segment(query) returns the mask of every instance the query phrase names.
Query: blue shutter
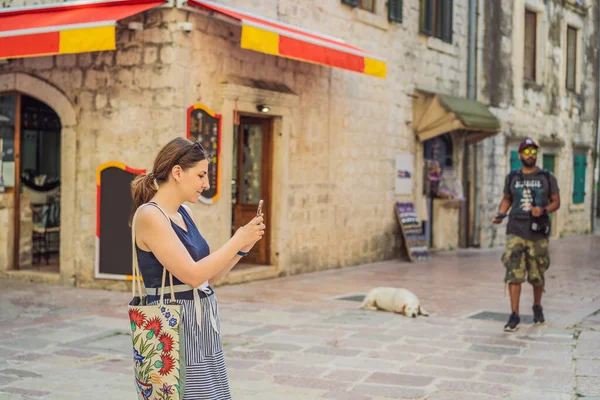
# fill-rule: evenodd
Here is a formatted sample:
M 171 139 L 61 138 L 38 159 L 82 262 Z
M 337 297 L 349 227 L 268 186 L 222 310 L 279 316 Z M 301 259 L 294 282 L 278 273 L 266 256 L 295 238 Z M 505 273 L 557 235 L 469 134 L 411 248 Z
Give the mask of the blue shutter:
M 585 193 L 586 170 L 587 164 L 587 157 L 584 155 L 575 155 L 574 158 L 574 171 L 573 194 L 573 204 L 579 204 L 584 203 Z
M 403 0 L 388 0 L 388 19 L 391 23 L 392 22 L 402 23 L 402 19 L 403 9 L 402 11 L 403 4 Z
M 519 157 L 518 151 L 514 150 L 510 152 L 510 170 L 516 170 L 520 169 L 522 165 L 520 160 Z
M 358 7 L 359 5 L 359 0 L 342 0 L 342 3 L 346 5 L 348 5 L 352 7 Z
M 555 168 L 555 155 L 549 154 L 544 154 L 543 157 L 543 169 L 545 169 L 551 172 L 554 174 L 556 173 Z

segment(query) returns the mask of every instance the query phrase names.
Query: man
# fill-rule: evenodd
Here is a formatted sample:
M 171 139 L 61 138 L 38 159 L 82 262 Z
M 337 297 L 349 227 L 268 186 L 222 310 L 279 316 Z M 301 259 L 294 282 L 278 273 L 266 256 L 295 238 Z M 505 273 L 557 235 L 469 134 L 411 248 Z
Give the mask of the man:
M 560 197 L 558 185 L 555 177 L 547 171 L 536 168 L 538 145 L 530 138 L 521 141 L 518 151 L 522 166 L 521 170 L 513 171 L 505 178 L 504 195 L 499 207 L 498 213 L 493 219 L 493 223 L 500 224 L 506 216 L 507 211 L 511 208 L 507 228 L 507 245 L 502 260 L 506 268 L 505 282 L 509 287 L 510 298 L 512 313 L 503 330 L 510 332 L 516 331 L 520 325 L 519 304 L 522 284 L 526 279 L 533 287 L 534 296 L 533 311 L 535 324 L 541 324 L 545 322 L 541 302 L 545 284 L 544 275 L 550 264 L 548 248 L 549 241 L 548 237 L 550 229 L 548 215 L 558 210 L 560 206 Z

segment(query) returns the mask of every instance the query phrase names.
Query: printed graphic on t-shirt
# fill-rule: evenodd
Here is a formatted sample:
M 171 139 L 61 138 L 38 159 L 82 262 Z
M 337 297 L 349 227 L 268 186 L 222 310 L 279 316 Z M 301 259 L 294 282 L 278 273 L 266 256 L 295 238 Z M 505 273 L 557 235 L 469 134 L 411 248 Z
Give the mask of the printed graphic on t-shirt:
M 538 179 L 528 179 L 523 181 L 519 180 L 514 181 L 513 189 L 514 195 L 513 194 L 514 202 L 513 207 L 517 213 L 529 213 L 534 206 L 541 206 L 544 193 L 544 187 L 542 181 Z

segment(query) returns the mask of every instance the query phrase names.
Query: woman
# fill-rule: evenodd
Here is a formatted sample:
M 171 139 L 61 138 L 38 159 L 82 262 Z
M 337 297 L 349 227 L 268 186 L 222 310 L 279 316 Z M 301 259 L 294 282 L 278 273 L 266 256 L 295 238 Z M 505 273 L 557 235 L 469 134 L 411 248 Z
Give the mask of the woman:
M 138 210 L 136 218 L 135 233 L 138 262 L 148 296 L 148 304 L 158 304 L 164 267 L 172 274 L 176 300 L 184 306 L 183 330 L 186 365 L 186 384 L 183 399 L 231 399 L 223 353 L 216 296 L 208 284 L 228 273 L 264 234 L 265 227 L 262 216 L 258 216 L 237 231 L 233 237 L 218 250 L 211 254 L 207 243 L 198 230 L 192 218 L 190 209 L 182 203 L 187 201 L 195 203 L 202 191 L 209 189 L 208 165 L 207 154 L 200 144 L 183 138 L 176 138 L 164 146 L 156 157 L 152 172 L 137 177 L 132 184 L 134 210 Z M 170 290 L 165 288 L 165 299 L 170 298 Z

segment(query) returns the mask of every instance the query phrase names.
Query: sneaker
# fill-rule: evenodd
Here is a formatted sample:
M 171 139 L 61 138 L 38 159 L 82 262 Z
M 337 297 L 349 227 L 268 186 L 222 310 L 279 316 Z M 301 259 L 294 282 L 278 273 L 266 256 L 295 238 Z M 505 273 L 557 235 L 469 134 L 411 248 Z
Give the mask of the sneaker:
M 507 323 L 504 327 L 504 331 L 509 332 L 513 332 L 519 329 L 520 319 L 519 315 L 513 312 L 510 317 L 508 322 Z
M 531 308 L 533 308 L 534 318 L 534 322 L 536 325 L 540 325 L 544 323 L 545 321 L 543 313 L 542 306 L 540 305 L 535 305 Z

